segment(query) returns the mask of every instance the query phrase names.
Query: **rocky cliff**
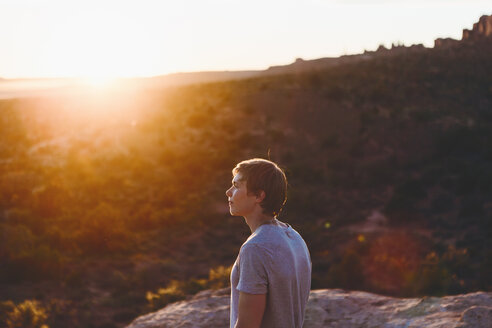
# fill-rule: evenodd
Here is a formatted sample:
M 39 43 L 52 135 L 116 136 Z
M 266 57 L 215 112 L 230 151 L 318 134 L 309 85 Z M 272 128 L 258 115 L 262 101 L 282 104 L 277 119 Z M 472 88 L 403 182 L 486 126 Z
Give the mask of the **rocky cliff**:
M 377 57 L 383 57 L 420 52 L 426 49 L 422 44 L 408 46 L 397 44 L 392 44 L 391 48 L 387 48 L 381 44 L 376 51 L 366 51 L 362 54 L 346 55 L 338 57 L 326 58 L 322 58 L 311 60 L 304 60 L 298 57 L 295 62 L 289 65 L 273 66 L 269 67 L 266 71 L 259 73 L 259 75 L 266 75 L 292 73 L 300 73 L 310 71 L 322 70 L 334 66 L 347 63 L 353 63 L 370 59 Z M 483 39 L 492 35 L 492 16 L 482 15 L 478 22 L 474 24 L 472 30 L 464 29 L 462 40 L 450 38 L 438 38 L 434 40 L 434 48 L 446 48 L 458 45 L 463 41 L 474 41 Z
M 439 38 L 434 41 L 435 47 L 447 47 L 457 45 L 461 41 L 465 41 L 470 40 L 472 41 L 479 40 L 492 35 L 492 16 L 484 15 L 480 17 L 478 22 L 474 24 L 472 29 L 463 29 L 462 40 L 458 40 L 450 38 Z
M 485 37 L 492 35 L 492 16 L 484 15 L 482 16 L 481 16 L 478 22 L 474 24 L 472 30 L 466 29 L 463 30 L 463 34 L 462 38 L 463 40 L 468 39 L 475 39 Z
M 358 327 L 380 327 L 391 328 L 410 327 L 472 328 L 491 327 L 492 317 L 492 293 L 479 292 L 461 295 L 438 297 L 410 298 L 395 298 L 357 291 L 346 291 L 337 289 L 312 290 L 306 313 L 304 328 L 333 327 L 345 328 Z M 140 317 L 133 321 L 127 328 L 199 328 L 212 327 L 217 328 L 228 327 L 229 321 L 229 297 L 230 289 L 223 289 L 215 291 L 209 290 L 201 292 L 189 300 L 171 304 L 160 310 Z

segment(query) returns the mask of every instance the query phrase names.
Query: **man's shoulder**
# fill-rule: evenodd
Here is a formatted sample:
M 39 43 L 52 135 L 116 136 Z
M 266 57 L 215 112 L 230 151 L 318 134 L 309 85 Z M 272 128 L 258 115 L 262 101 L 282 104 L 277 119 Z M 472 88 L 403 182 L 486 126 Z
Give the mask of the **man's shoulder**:
M 273 255 L 273 250 L 278 246 L 274 240 L 270 240 L 267 238 L 263 238 L 260 234 L 260 236 L 257 235 L 245 241 L 241 247 L 240 252 L 241 253 L 247 252 L 251 252 L 268 253 L 269 255 Z
M 281 232 L 274 227 L 265 225 L 259 228 L 254 234 L 249 237 L 243 245 L 255 245 L 259 247 L 269 248 L 274 246 L 278 241 L 281 237 Z
M 255 238 L 251 238 L 244 242 L 242 246 L 241 245 L 241 250 L 248 250 L 264 249 L 268 249 L 270 246 L 271 248 L 270 243 L 262 239 Z

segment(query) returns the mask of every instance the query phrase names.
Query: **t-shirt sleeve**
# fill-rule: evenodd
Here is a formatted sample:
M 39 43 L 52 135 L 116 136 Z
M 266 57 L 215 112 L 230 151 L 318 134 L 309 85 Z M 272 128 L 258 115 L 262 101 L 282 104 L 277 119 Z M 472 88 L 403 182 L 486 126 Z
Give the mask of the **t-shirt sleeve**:
M 242 247 L 239 256 L 239 281 L 236 289 L 242 292 L 253 294 L 266 294 L 268 287 L 268 278 L 266 265 L 268 260 L 267 255 L 262 248 L 253 244 L 251 245 L 246 245 Z

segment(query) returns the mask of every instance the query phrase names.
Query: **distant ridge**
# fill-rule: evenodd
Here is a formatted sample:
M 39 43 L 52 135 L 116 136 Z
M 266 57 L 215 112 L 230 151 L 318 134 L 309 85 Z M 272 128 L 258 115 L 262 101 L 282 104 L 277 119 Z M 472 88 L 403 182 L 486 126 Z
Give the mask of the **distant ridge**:
M 216 82 L 219 81 L 283 74 L 302 73 L 312 71 L 321 70 L 342 64 L 351 63 L 368 60 L 378 57 L 383 57 L 425 51 L 433 48 L 427 48 L 422 44 L 418 44 L 407 46 L 396 44 L 392 44 L 391 48 L 386 48 L 381 44 L 376 51 L 366 51 L 361 54 L 345 55 L 338 57 L 326 57 L 309 60 L 298 58 L 291 64 L 271 66 L 267 70 L 245 71 L 217 71 L 201 72 L 179 73 L 153 77 L 150 81 L 158 81 L 163 85 L 180 85 L 196 83 Z M 472 40 L 481 40 L 492 35 L 492 16 L 486 15 L 482 15 L 478 22 L 474 24 L 472 30 L 464 29 L 462 41 L 449 38 L 440 38 L 436 39 L 434 45 L 436 48 L 458 44 L 463 41 Z
M 134 81 L 144 87 L 157 88 L 203 83 L 217 82 L 283 74 L 298 74 L 302 73 L 322 70 L 342 64 L 352 63 L 369 60 L 376 58 L 431 50 L 433 48 L 427 48 L 420 44 L 408 46 L 397 44 L 392 44 L 391 48 L 380 45 L 376 51 L 365 51 L 361 54 L 345 55 L 338 57 L 326 57 L 309 60 L 297 58 L 292 64 L 271 66 L 265 70 L 227 71 L 216 71 L 184 72 L 141 78 L 122 78 L 121 80 L 133 82 Z M 445 48 L 455 46 L 464 43 L 479 41 L 489 39 L 492 35 L 492 15 L 484 15 L 479 18 L 478 23 L 473 24 L 472 29 L 463 29 L 462 39 L 458 40 L 450 38 L 439 38 L 434 41 L 434 48 Z M 40 82 L 45 81 L 51 85 L 50 92 L 56 91 L 57 88 L 52 86 L 57 81 L 66 81 L 66 86 L 70 86 L 78 79 L 74 78 L 56 78 L 8 79 L 0 77 L 2 83 L 27 81 L 32 82 Z M 39 96 L 39 86 L 35 89 L 27 89 L 8 93 L 0 87 L 0 98 L 12 98 L 11 94 L 17 97 L 33 94 L 33 90 Z
M 463 29 L 462 35 L 462 39 L 458 40 L 450 38 L 440 38 L 436 39 L 434 44 L 436 48 L 439 47 L 445 47 L 457 45 L 461 42 L 466 42 L 482 40 L 489 38 L 492 34 L 492 15 L 484 15 L 480 17 L 478 22 L 473 24 L 472 29 Z
M 481 16 L 478 22 L 474 24 L 472 30 L 466 29 L 463 30 L 462 40 L 469 39 L 474 39 L 479 38 L 488 37 L 492 35 L 492 16 L 486 15 L 482 15 L 484 16 Z
M 191 72 L 186 72 L 174 73 L 147 78 L 146 78 L 149 82 L 156 83 L 158 87 L 167 86 L 175 86 L 198 83 L 209 82 L 215 82 L 238 79 L 248 78 L 258 76 L 263 71 L 257 70 L 251 70 L 247 71 L 213 71 Z

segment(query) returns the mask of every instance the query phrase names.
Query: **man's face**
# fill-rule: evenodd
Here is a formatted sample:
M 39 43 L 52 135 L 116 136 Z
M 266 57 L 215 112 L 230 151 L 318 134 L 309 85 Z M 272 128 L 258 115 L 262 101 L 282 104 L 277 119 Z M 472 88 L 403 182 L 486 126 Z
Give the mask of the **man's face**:
M 241 173 L 237 173 L 234 177 L 232 181 L 232 186 L 226 191 L 226 195 L 228 198 L 230 211 L 231 215 L 236 216 L 246 216 L 251 213 L 252 213 L 257 203 L 257 198 L 255 194 L 248 195 L 247 190 L 247 182 L 242 180 Z

